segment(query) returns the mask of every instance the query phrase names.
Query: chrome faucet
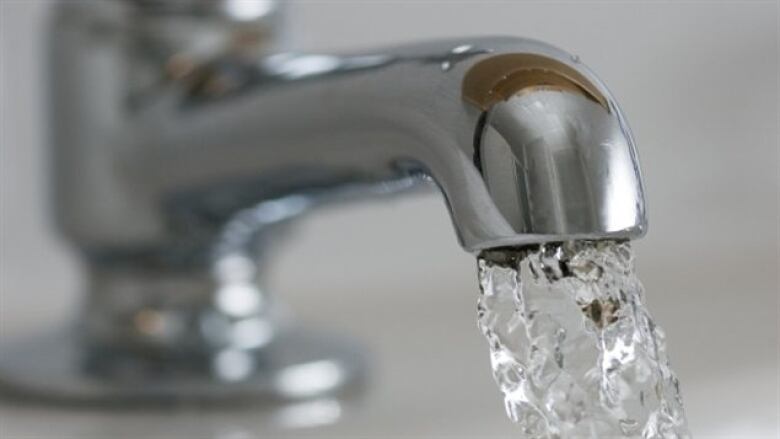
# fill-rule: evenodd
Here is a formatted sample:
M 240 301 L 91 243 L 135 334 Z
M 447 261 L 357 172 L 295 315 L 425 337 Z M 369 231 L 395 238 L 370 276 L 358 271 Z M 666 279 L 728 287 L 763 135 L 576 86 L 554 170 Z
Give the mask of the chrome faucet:
M 436 186 L 445 197 L 459 241 L 466 251 L 576 239 L 627 239 L 641 236 L 646 228 L 642 181 L 632 137 L 621 111 L 604 84 L 574 56 L 541 42 L 516 38 L 467 38 L 412 45 L 365 54 L 343 56 L 284 53 L 275 47 L 284 5 L 266 0 L 173 1 L 127 0 L 60 2 L 52 22 L 51 61 L 53 180 L 57 225 L 83 258 L 89 284 L 85 307 L 76 330 L 22 343 L 0 361 L 0 377 L 8 386 L 31 394 L 91 401 L 169 400 L 184 397 L 209 400 L 254 398 L 284 400 L 331 394 L 361 379 L 360 353 L 348 342 L 295 328 L 263 290 L 260 260 L 271 256 L 264 251 L 291 219 L 323 203 L 373 197 Z

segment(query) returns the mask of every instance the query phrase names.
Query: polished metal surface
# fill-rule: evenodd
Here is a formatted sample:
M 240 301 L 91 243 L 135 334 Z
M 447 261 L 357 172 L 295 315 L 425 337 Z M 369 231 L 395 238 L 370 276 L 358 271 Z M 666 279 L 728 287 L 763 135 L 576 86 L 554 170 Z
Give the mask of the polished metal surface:
M 38 334 L 4 347 L 0 380 L 0 393 L 32 402 L 45 402 L 101 408 L 186 403 L 213 405 L 270 404 L 281 407 L 321 398 L 343 397 L 358 393 L 366 380 L 365 354 L 354 340 L 316 331 L 291 330 L 276 336 L 259 354 L 241 349 L 227 349 L 217 352 L 207 361 L 149 358 L 131 353 L 97 351 L 83 347 L 81 335 L 65 328 L 58 332 Z
M 631 135 L 618 107 L 598 79 L 566 53 L 534 40 L 492 38 L 450 41 L 385 50 L 381 55 L 344 56 L 277 54 L 256 62 L 226 56 L 195 70 L 188 81 L 171 83 L 141 108 L 121 105 L 70 111 L 58 118 L 58 153 L 95 161 L 95 171 L 85 170 L 83 160 L 58 166 L 58 199 L 61 207 L 60 222 L 65 233 L 82 248 L 93 253 L 170 250 L 183 242 L 194 244 L 236 212 L 262 200 L 291 194 L 319 193 L 345 185 L 374 185 L 408 176 L 431 177 L 447 199 L 457 234 L 466 251 L 580 237 L 634 237 L 643 234 L 645 223 L 642 188 Z M 526 87 L 486 111 L 463 100 L 462 90 L 466 73 L 483 59 L 516 52 L 540 55 L 576 69 L 606 98 L 603 107 L 581 93 L 550 89 L 544 83 Z M 85 72 L 98 70 L 99 53 L 91 53 L 80 63 L 66 63 L 54 79 L 83 81 Z M 482 154 L 495 155 L 503 148 L 509 170 L 483 165 Z M 118 126 L 112 130 L 87 115 L 91 111 L 116 120 Z M 197 236 L 177 224 L 195 220 L 202 229 Z M 63 100 L 74 98 L 89 106 L 96 104 L 72 95 L 79 88 L 67 89 Z M 495 196 L 506 188 L 519 191 L 518 196 Z M 572 210 L 568 215 L 561 214 L 563 205 Z
M 280 7 L 269 1 L 159 2 L 138 0 L 121 2 L 62 2 L 52 22 L 51 48 L 53 181 L 57 224 L 86 260 L 91 288 L 78 334 L 82 342 L 68 345 L 99 366 L 111 364 L 110 358 L 130 358 L 171 370 L 170 376 L 195 368 L 202 380 L 238 387 L 211 367 L 227 351 L 260 365 L 292 325 L 263 289 L 260 261 L 271 256 L 268 246 L 292 218 L 319 204 L 391 194 L 436 185 L 445 197 L 459 241 L 466 251 L 572 239 L 637 238 L 646 230 L 642 182 L 632 138 L 621 111 L 604 85 L 576 58 L 547 44 L 519 38 L 468 38 L 412 45 L 366 54 L 336 56 L 272 52 L 279 29 Z M 254 366 L 236 379 L 270 400 L 284 395 L 255 378 L 268 370 Z M 163 399 L 190 394 L 177 385 L 144 394 Z M 354 369 L 335 361 L 347 384 L 360 376 Z M 95 373 L 95 367 L 73 368 L 70 361 L 51 361 L 88 376 Z M 321 353 L 320 358 L 344 357 L 341 349 Z M 18 360 L 6 368 L 0 359 L 0 370 L 20 371 Z M 144 387 L 150 382 L 142 372 L 135 382 Z M 86 395 L 103 399 L 116 393 L 98 392 Z

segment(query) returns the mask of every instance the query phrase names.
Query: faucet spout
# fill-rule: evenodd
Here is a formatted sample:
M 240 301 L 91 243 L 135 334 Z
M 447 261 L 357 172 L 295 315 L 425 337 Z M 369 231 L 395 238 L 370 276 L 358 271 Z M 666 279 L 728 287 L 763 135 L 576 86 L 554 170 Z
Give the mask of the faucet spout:
M 87 247 L 102 249 L 129 245 L 163 247 L 195 238 L 176 226 L 182 217 L 212 223 L 215 229 L 239 211 L 257 203 L 294 194 L 318 200 L 348 188 L 350 194 L 370 193 L 356 188 L 394 191 L 432 180 L 445 196 L 459 241 L 466 250 L 474 252 L 492 247 L 581 238 L 629 238 L 643 235 L 646 227 L 642 182 L 632 137 L 618 106 L 603 84 L 575 58 L 542 42 L 515 38 L 481 38 L 445 41 L 390 49 L 376 54 L 349 56 L 278 54 L 255 59 L 227 54 L 193 69 L 148 100 L 141 94 L 123 106 L 125 125 L 107 138 L 74 139 L 61 134 L 59 149 L 82 148 L 102 139 L 100 153 L 119 174 L 107 177 L 104 172 L 92 177 L 111 180 L 109 193 L 104 181 L 84 181 L 84 173 L 60 170 L 66 180 L 57 188 L 65 201 L 62 221 L 75 240 Z
M 315 194 L 347 185 L 366 187 L 408 177 L 430 177 L 446 197 L 458 238 L 465 250 L 476 251 L 490 247 L 579 238 L 626 238 L 640 236 L 645 229 L 642 182 L 631 135 L 617 105 L 602 84 L 575 58 L 546 44 L 529 40 L 488 38 L 450 41 L 386 50 L 382 54 L 340 57 L 323 55 L 276 55 L 251 66 L 230 66 L 230 60 L 219 62 L 207 71 L 164 118 L 154 115 L 142 131 L 151 135 L 141 143 L 152 153 L 139 154 L 138 174 L 156 176 L 154 192 L 172 194 L 197 187 L 215 187 L 231 179 L 242 181 L 242 187 L 228 189 L 233 193 L 256 190 L 249 201 L 298 192 Z M 230 72 L 242 70 L 231 86 L 211 95 L 209 83 L 230 83 Z M 260 178 L 252 189 L 244 181 Z

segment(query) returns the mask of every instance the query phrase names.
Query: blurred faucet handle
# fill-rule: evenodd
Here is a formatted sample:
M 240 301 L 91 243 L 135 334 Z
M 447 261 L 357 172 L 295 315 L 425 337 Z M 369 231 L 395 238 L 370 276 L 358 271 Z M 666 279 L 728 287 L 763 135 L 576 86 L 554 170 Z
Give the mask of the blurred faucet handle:
M 135 83 L 141 86 L 141 94 L 151 84 L 172 81 L 202 82 L 199 72 L 215 60 L 228 56 L 252 61 L 279 49 L 278 43 L 282 28 L 283 3 L 275 0 L 182 0 L 171 1 L 153 0 L 125 0 L 129 6 L 132 35 L 131 39 L 134 69 L 142 76 Z

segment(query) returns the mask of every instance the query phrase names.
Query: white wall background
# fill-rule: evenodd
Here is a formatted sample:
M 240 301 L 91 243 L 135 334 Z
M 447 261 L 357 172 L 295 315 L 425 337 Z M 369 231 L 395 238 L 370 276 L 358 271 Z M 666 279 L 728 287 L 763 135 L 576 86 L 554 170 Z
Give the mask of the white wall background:
M 778 413 L 778 72 L 778 2 L 769 1 L 323 1 L 310 0 L 290 4 L 290 46 L 303 50 L 350 50 L 436 37 L 495 34 L 527 36 L 548 41 L 576 53 L 603 78 L 619 99 L 631 123 L 640 149 L 649 199 L 650 233 L 636 245 L 650 307 L 667 333 L 673 361 L 680 376 L 694 433 L 699 437 L 776 437 Z M 378 351 L 387 382 L 407 376 L 409 385 L 390 389 L 355 431 L 389 435 L 505 434 L 512 431 L 501 418 L 499 397 L 488 381 L 486 352 L 472 321 L 476 288 L 474 260 L 458 248 L 441 199 L 431 195 L 380 205 L 365 205 L 324 212 L 304 221 L 277 261 L 277 286 L 304 319 L 359 333 Z M 44 17 L 49 4 L 32 0 L 0 0 L 1 85 L 0 204 L 0 331 L 7 337 L 63 320 L 78 304 L 80 278 L 71 251 L 50 231 L 46 198 L 45 97 L 42 93 Z M 465 402 L 449 411 L 412 403 L 434 388 L 445 398 L 483 398 L 494 418 L 467 418 L 469 428 L 451 414 L 475 408 Z M 40 413 L 5 411 L 0 407 L 0 430 L 20 437 L 35 430 Z M 449 359 L 480 375 L 466 395 L 458 393 L 458 383 L 446 382 Z M 69 432 L 96 433 L 64 415 L 55 413 L 46 418 L 72 421 Z M 411 326 L 418 340 L 395 340 Z

